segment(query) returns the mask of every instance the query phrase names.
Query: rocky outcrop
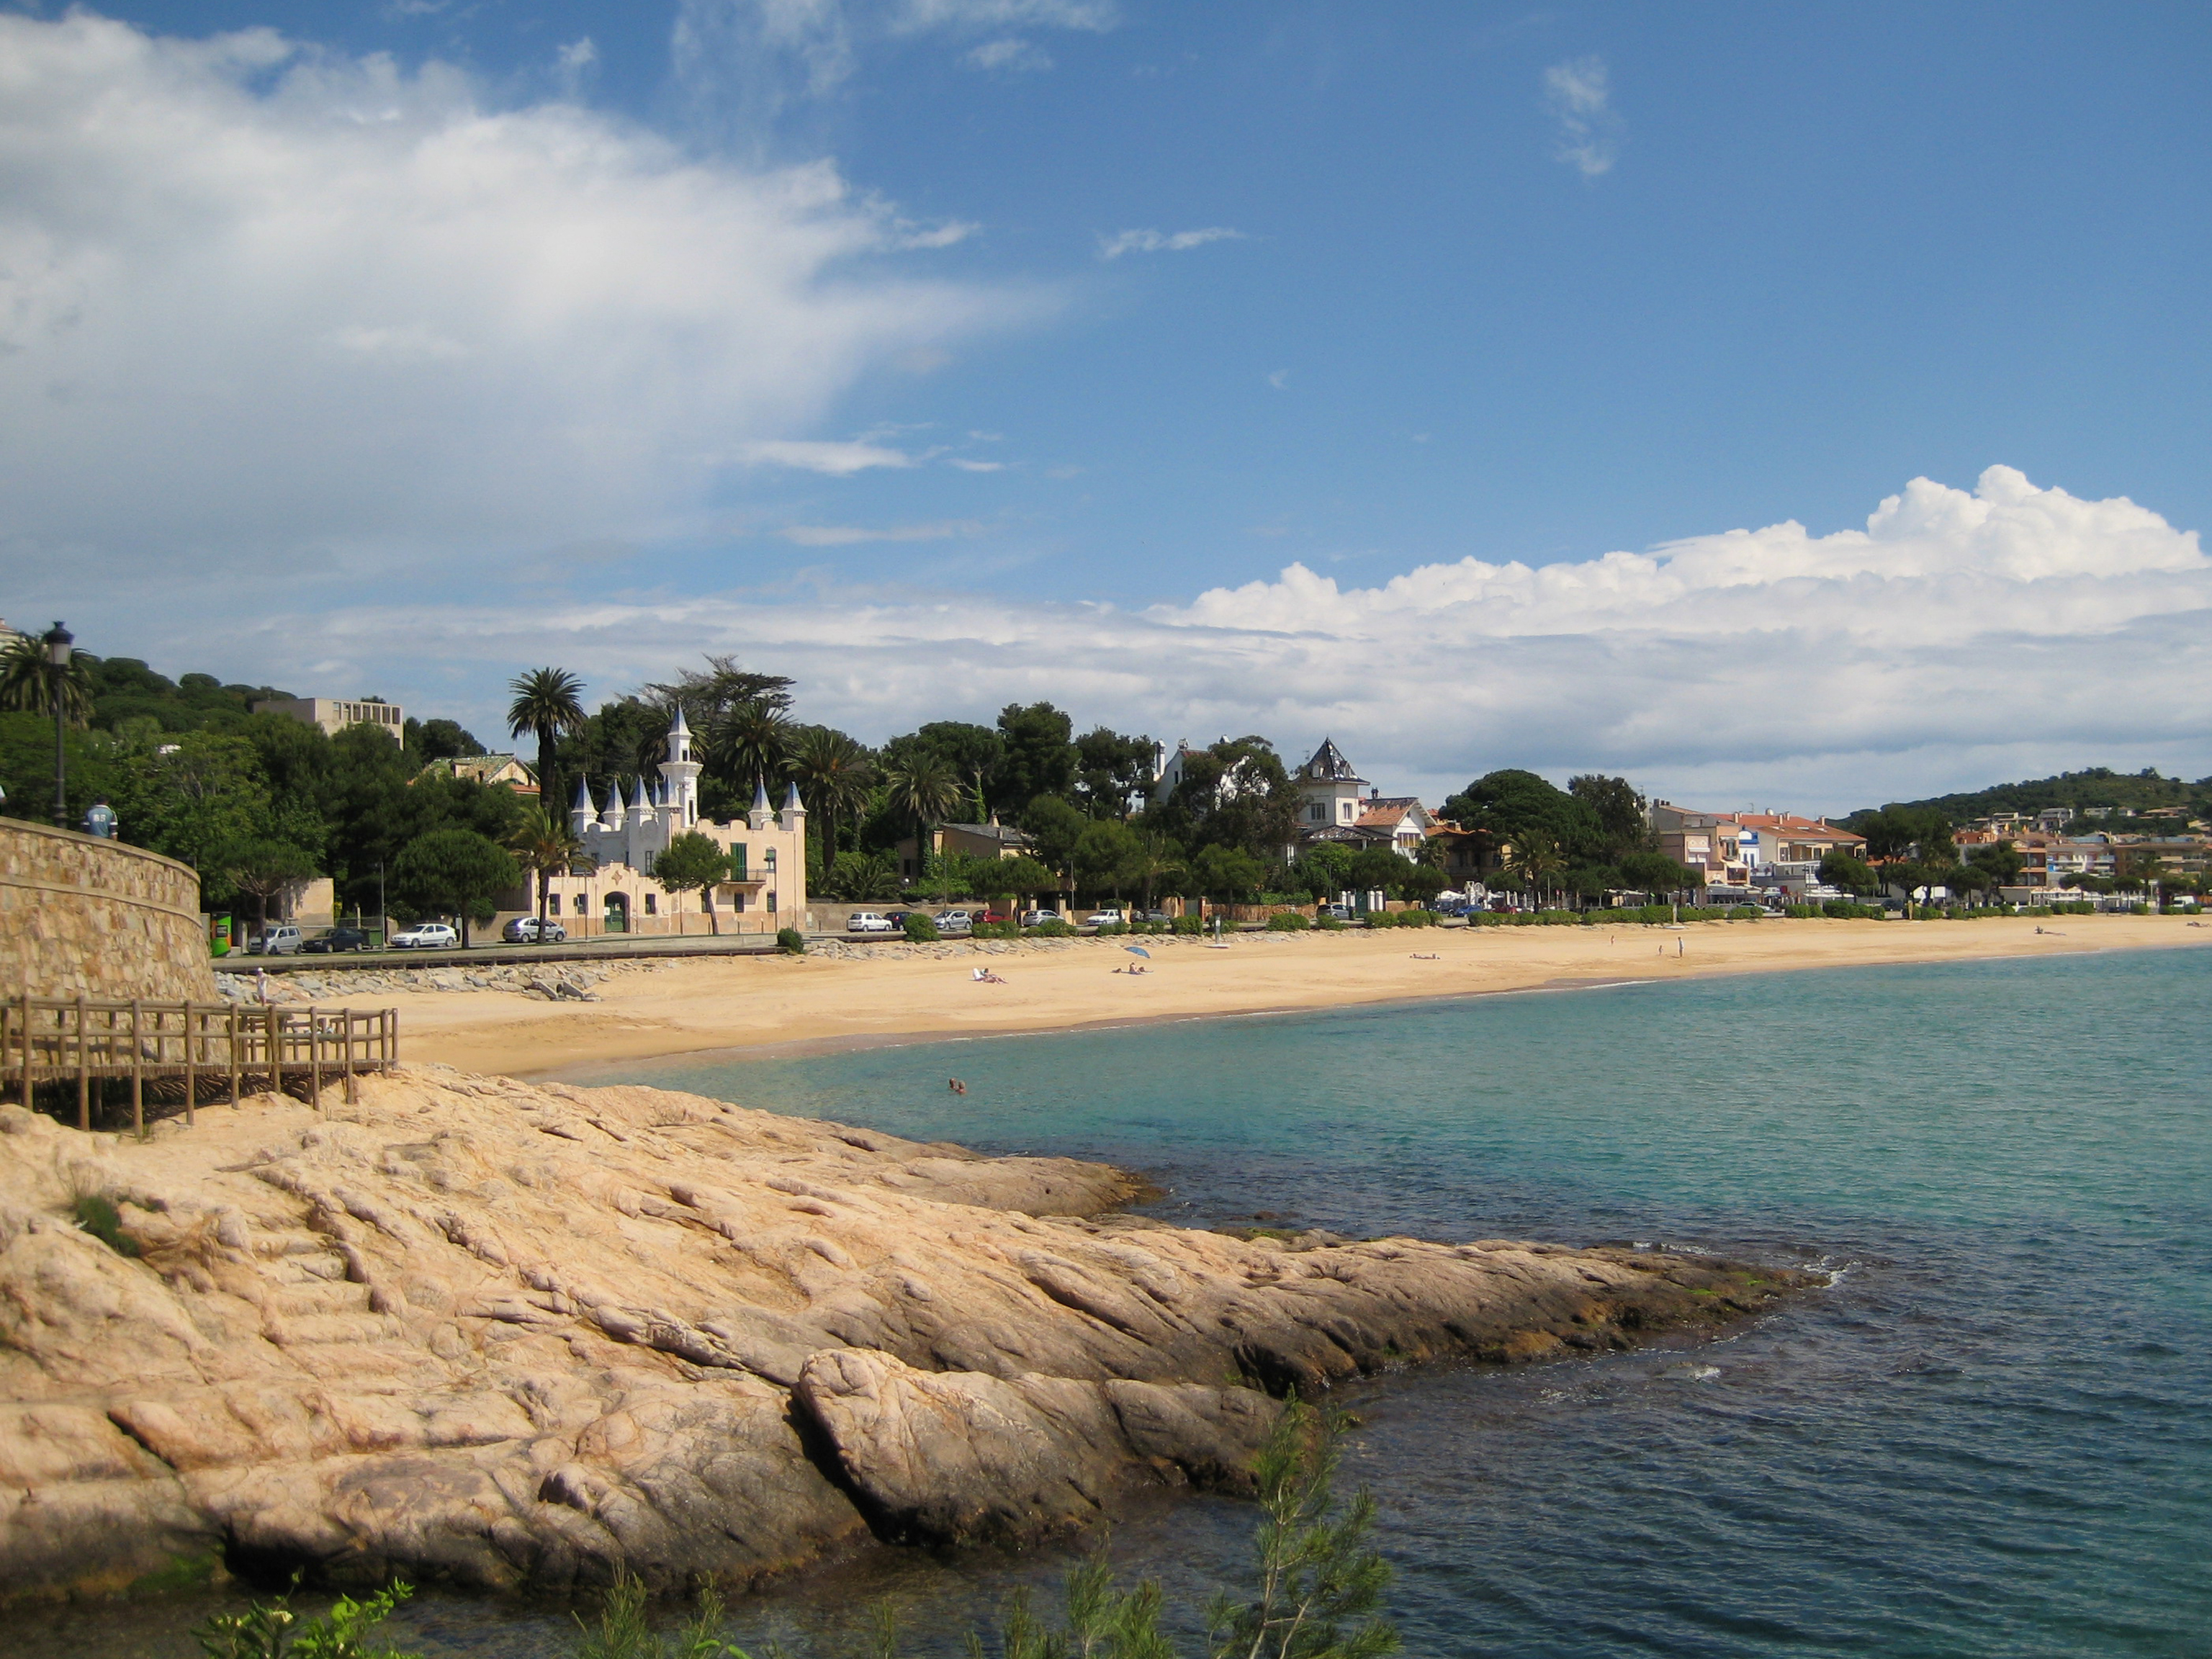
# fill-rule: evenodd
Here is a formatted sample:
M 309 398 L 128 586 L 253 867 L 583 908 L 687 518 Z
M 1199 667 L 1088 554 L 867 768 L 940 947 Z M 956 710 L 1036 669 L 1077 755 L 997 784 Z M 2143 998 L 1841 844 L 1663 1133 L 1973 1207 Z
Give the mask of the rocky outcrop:
M 1538 1245 L 1227 1237 L 1112 1213 L 1137 1188 L 1108 1167 L 1055 1158 L 998 1158 L 640 1087 L 581 1090 L 422 1069 L 364 1082 L 360 1104 L 321 1114 L 266 1096 L 137 1142 L 69 1131 L 9 1107 L 0 1116 L 0 1595 L 112 1586 L 198 1559 L 302 1566 L 337 1583 L 398 1573 L 486 1587 L 604 1579 L 620 1562 L 664 1584 L 710 1572 L 738 1583 L 868 1541 L 1016 1538 L 1085 1523 L 1142 1486 L 1238 1486 L 1284 1392 L 1446 1354 L 1507 1362 L 1628 1345 L 1646 1330 L 1735 1318 L 1790 1287 L 1795 1276 L 1656 1253 Z M 78 1228 L 71 1205 L 97 1193 L 119 1205 L 130 1257 Z

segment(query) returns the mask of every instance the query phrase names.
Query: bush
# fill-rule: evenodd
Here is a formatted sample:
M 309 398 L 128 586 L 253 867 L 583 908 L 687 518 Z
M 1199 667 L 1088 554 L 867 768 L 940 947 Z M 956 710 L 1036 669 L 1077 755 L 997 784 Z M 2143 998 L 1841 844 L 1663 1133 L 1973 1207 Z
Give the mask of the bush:
M 1054 938 L 1071 937 L 1077 935 L 1078 929 L 1066 921 L 1055 917 L 1037 924 L 1027 930 L 1030 936 Z
M 1764 914 L 1759 906 L 1749 904 L 1741 904 L 1730 908 L 1726 914 L 1726 920 L 1747 920 L 1756 921 L 1761 919 Z
M 1021 929 L 1016 921 L 1011 920 L 1000 922 L 978 922 L 972 926 L 970 938 L 982 939 L 1011 939 L 1019 938 Z
M 122 1221 L 118 1206 L 110 1194 L 100 1191 L 76 1197 L 72 1212 L 79 1229 L 100 1241 L 122 1257 L 135 1258 L 142 1255 L 138 1243 L 122 1231 Z
M 413 1659 L 368 1634 L 413 1593 L 410 1585 L 400 1581 L 361 1602 L 342 1595 L 326 1616 L 304 1620 L 289 1609 L 289 1593 L 269 1603 L 253 1602 L 246 1613 L 215 1614 L 193 1633 L 204 1654 L 213 1659 Z
M 1126 922 L 1110 922 L 1098 925 L 1094 933 L 1099 936 L 1123 936 L 1132 933 L 1132 926 Z
M 798 928 L 784 927 L 778 930 L 776 936 L 777 947 L 787 954 L 804 955 L 806 948 L 806 938 Z
M 1325 931 L 1346 931 L 1349 926 L 1346 921 L 1323 912 L 1315 918 L 1311 925 L 1316 928 Z
M 1176 935 L 1193 936 L 1200 934 L 1204 930 L 1204 922 L 1200 915 L 1191 913 L 1187 913 L 1176 918 L 1171 924 L 1171 931 Z
M 1437 926 L 1440 919 L 1437 912 L 1425 908 L 1413 908 L 1395 914 L 1395 925 L 1402 927 L 1431 927 Z
M 1368 915 L 1364 919 L 1370 928 L 1391 928 L 1401 925 L 1401 917 L 1396 914 L 1385 911 L 1376 911 Z
M 942 937 L 933 918 L 920 911 L 908 911 L 903 918 L 904 938 L 909 943 L 937 942 Z
M 1269 915 L 1265 925 L 1267 931 L 1285 933 L 1308 930 L 1312 925 L 1311 921 L 1300 912 L 1286 911 Z

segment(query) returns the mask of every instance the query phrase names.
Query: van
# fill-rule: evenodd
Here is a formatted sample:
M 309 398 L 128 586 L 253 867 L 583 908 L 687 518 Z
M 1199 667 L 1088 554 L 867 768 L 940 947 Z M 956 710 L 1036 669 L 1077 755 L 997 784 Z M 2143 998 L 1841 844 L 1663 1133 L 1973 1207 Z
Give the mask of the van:
M 249 954 L 272 956 L 299 953 L 304 941 L 303 933 L 298 927 L 289 924 L 276 924 L 270 927 L 248 946 Z

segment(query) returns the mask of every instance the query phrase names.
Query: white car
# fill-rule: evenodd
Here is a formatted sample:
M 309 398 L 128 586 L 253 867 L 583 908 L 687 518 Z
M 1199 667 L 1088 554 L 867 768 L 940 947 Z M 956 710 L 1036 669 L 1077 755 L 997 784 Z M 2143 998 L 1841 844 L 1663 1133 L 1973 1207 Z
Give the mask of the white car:
M 888 918 L 878 913 L 860 912 L 851 915 L 846 925 L 848 932 L 865 933 L 887 933 L 899 931 L 896 926 Z
M 1084 925 L 1096 927 L 1126 924 L 1127 918 L 1125 912 L 1118 908 L 1108 908 L 1094 912 L 1084 919 Z
M 394 949 L 452 948 L 459 945 L 459 936 L 451 926 L 440 922 L 426 922 L 407 928 L 393 935 L 388 944 Z

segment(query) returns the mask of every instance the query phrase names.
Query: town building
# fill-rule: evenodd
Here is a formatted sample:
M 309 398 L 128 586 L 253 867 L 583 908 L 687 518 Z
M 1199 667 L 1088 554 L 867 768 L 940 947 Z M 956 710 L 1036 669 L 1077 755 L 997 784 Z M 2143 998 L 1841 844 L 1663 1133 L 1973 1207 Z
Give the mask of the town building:
M 1001 825 L 994 813 L 988 823 L 946 823 L 931 827 L 931 856 L 961 855 L 986 860 L 1008 860 L 1024 855 L 1034 844 L 1032 836 L 1015 828 Z M 910 836 L 897 842 L 896 851 L 902 878 L 909 882 L 921 878 L 916 860 L 917 839 Z
M 1349 830 L 1355 824 L 1362 809 L 1361 791 L 1370 787 L 1332 740 L 1327 738 L 1294 775 L 1302 799 L 1298 822 L 1302 837 L 1310 839 L 1321 832 L 1334 829 Z
M 404 742 L 404 719 L 403 708 L 373 696 L 353 701 L 319 698 L 263 699 L 251 704 L 252 713 L 275 714 L 318 726 L 332 738 L 349 726 L 366 724 L 384 731 L 396 742 Z
M 529 768 L 516 756 L 510 754 L 491 754 L 441 759 L 427 764 L 416 777 L 443 775 L 483 784 L 505 786 L 517 794 L 534 799 L 540 794 L 539 785 Z
M 1750 871 L 1739 841 L 1741 825 L 1725 815 L 1680 807 L 1661 799 L 1647 809 L 1657 851 L 1697 873 L 1702 884 L 1735 888 L 1748 886 Z
M 677 708 L 656 784 L 638 776 L 625 803 L 619 781 L 611 787 L 602 805 L 587 779 L 580 779 L 569 823 L 581 850 L 570 870 L 549 882 L 548 912 L 574 937 L 610 933 L 665 933 L 704 931 L 772 933 L 783 927 L 805 927 L 807 904 L 805 813 L 794 784 L 780 811 L 771 811 L 765 789 L 757 786 L 752 807 L 744 820 L 702 820 L 698 802 L 699 763 L 681 707 Z M 668 893 L 652 878 L 655 861 L 678 836 L 702 833 L 731 860 L 729 875 L 702 892 Z

